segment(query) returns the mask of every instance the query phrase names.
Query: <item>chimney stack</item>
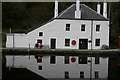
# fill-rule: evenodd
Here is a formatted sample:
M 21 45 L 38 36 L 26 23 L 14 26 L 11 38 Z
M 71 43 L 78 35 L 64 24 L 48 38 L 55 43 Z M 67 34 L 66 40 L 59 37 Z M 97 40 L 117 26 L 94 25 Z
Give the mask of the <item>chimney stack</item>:
M 80 1 L 78 0 L 76 2 L 76 7 L 75 14 L 75 18 L 76 18 L 80 19 L 81 17 L 80 5 Z
M 107 2 L 104 2 L 103 5 L 103 15 L 106 19 L 107 17 Z
M 54 13 L 54 17 L 55 19 L 58 15 L 58 0 L 55 0 L 55 6 Z
M 98 2 L 97 7 L 97 13 L 100 14 L 100 10 L 101 6 Z

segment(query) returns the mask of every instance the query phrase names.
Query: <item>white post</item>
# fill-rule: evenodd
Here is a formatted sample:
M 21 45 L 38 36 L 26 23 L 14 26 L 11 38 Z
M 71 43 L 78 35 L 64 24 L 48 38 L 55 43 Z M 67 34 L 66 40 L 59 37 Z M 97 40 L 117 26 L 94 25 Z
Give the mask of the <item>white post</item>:
M 107 17 L 107 2 L 104 2 L 103 5 L 103 15 L 106 19 Z
M 54 17 L 55 19 L 58 15 L 58 2 L 59 1 L 55 0 L 55 6 L 54 13 Z
M 80 5 L 80 1 L 78 0 L 76 2 L 76 7 L 75 14 L 75 18 L 76 18 L 80 19 L 81 17 Z
M 101 7 L 99 3 L 97 5 L 97 13 L 100 14 L 100 7 Z

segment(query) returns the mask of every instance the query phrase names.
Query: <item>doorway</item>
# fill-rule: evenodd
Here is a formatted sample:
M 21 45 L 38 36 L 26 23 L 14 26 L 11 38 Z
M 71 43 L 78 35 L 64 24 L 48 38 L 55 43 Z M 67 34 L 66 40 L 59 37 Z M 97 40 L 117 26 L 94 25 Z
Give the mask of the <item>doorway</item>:
M 51 39 L 51 49 L 56 49 L 56 39 Z
M 88 39 L 79 39 L 79 49 L 88 49 Z

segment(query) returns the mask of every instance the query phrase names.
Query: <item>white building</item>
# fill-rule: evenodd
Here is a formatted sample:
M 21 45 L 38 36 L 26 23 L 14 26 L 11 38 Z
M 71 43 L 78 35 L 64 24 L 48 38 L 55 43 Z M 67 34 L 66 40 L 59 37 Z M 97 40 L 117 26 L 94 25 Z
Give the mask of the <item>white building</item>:
M 25 33 L 9 33 L 7 34 L 7 38 L 6 47 L 26 48 L 31 47 L 29 48 L 34 48 L 36 43 L 42 43 L 44 47 L 44 48 L 59 49 L 101 49 L 99 48 L 103 45 L 105 45 L 109 46 L 109 21 L 107 18 L 107 3 L 104 3 L 103 8 L 103 17 L 100 13 L 100 4 L 97 5 L 98 12 L 95 11 L 84 4 L 80 4 L 79 0 L 76 1 L 76 4 L 74 4 L 69 7 L 60 13 L 58 15 L 58 2 L 59 1 L 55 0 L 55 13 L 54 18 L 53 18 L 44 24 L 33 29 Z
M 91 77 L 91 80 L 107 80 L 108 78 L 108 68 L 109 58 L 105 57 L 89 57 L 73 56 L 33 56 L 35 55 L 28 56 L 24 56 L 20 55 L 20 56 L 7 55 L 6 58 L 6 67 L 13 68 L 26 68 L 31 71 L 47 79 L 56 80 L 56 79 L 59 80 L 65 79 L 76 80 L 90 80 Z

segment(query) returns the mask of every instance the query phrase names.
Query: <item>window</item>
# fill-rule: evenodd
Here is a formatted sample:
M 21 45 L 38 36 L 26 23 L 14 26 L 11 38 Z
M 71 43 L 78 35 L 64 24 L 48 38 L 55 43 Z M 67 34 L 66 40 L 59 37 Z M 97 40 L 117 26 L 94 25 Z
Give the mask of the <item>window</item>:
M 66 24 L 66 31 L 70 31 L 70 24 Z
M 38 66 L 38 70 L 42 70 L 42 66 Z
M 100 25 L 96 25 L 96 31 L 100 31 Z
M 55 56 L 50 56 L 50 64 L 55 64 L 56 59 Z
M 80 61 L 78 61 L 80 65 L 81 64 L 87 64 L 87 57 L 79 57 L 79 59 L 78 60 Z
M 41 56 L 37 58 L 37 61 L 38 63 L 42 63 L 42 56 Z
M 39 36 L 43 36 L 43 32 L 39 32 Z
M 38 42 L 36 43 L 42 43 L 42 40 L 40 39 L 36 41 Z
M 95 71 L 95 78 L 99 78 L 99 72 L 97 71 Z
M 65 56 L 65 64 L 69 64 L 69 56 Z
M 100 46 L 100 39 L 96 39 L 95 44 L 95 46 Z
M 68 79 L 69 77 L 69 72 L 67 71 L 65 71 L 65 79 Z
M 65 39 L 65 46 L 70 46 L 70 39 Z
M 85 31 L 85 24 L 82 24 L 81 27 L 81 31 Z
M 80 78 L 84 78 L 84 71 L 81 71 L 80 74 Z
M 99 64 L 99 57 L 95 57 L 95 64 Z

